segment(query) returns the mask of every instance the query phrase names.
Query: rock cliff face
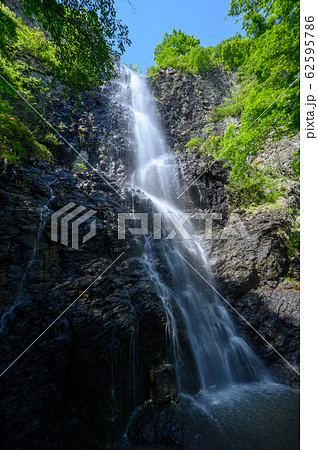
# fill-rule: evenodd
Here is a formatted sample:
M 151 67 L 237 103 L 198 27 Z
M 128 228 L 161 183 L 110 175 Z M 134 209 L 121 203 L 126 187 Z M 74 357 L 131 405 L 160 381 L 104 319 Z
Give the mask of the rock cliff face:
M 168 142 L 173 150 L 178 151 L 184 151 L 184 145 L 189 141 L 191 137 L 196 136 L 200 133 L 202 128 L 207 122 L 214 107 L 220 104 L 235 83 L 235 75 L 229 73 L 224 70 L 217 68 L 207 71 L 199 75 L 192 75 L 180 72 L 172 68 L 159 68 L 159 74 L 156 79 L 152 84 L 154 95 L 158 105 L 159 114 L 164 125 L 164 131 Z
M 165 314 L 161 303 L 145 279 L 138 255 L 142 247 L 131 241 L 129 252 L 81 297 L 67 313 L 2 377 L 1 390 L 2 432 L 6 433 L 2 440 L 8 448 L 18 448 L 25 439 L 32 448 L 47 441 L 68 447 L 84 447 L 97 438 L 103 442 L 111 442 L 113 433 L 124 427 L 130 410 L 147 395 L 148 360 L 143 370 L 142 356 L 137 350 L 137 338 L 148 343 L 151 334 L 152 342 L 142 347 L 154 357 L 154 364 L 161 362 L 160 351 L 165 351 L 164 329 L 165 325 Z M 69 171 L 52 169 L 45 164 L 23 169 L 8 167 L 1 178 L 2 230 L 1 270 L 2 312 L 8 312 L 1 320 L 1 371 L 61 314 L 126 248 L 127 242 L 117 240 L 117 212 L 126 210 L 124 202 L 97 177 L 87 174 L 72 175 Z M 79 251 L 51 242 L 48 215 L 71 201 L 96 211 L 97 239 L 90 240 Z M 47 204 L 47 210 L 42 209 L 44 220 L 43 229 L 40 228 L 42 206 Z M 47 183 L 51 183 L 53 198 L 48 190 Z M 159 350 L 152 352 L 151 345 Z M 137 379 L 143 380 L 139 387 Z M 78 442 L 73 442 L 76 434 Z
M 291 255 L 289 251 L 289 235 L 297 226 L 299 207 L 299 183 L 289 180 L 285 180 L 285 195 L 273 206 L 263 205 L 245 210 L 235 210 L 226 193 L 226 186 L 229 176 L 228 170 L 223 168 L 224 160 L 213 161 L 211 156 L 202 157 L 194 153 L 190 155 L 185 152 L 184 144 L 190 139 L 202 135 L 202 128 L 208 124 L 214 135 L 221 135 L 230 123 L 239 126 L 239 117 L 231 117 L 215 122 L 209 121 L 213 108 L 221 103 L 229 93 L 230 89 L 235 89 L 235 76 L 218 69 L 198 75 L 184 75 L 173 69 L 168 68 L 159 70 L 159 76 L 152 83 L 159 112 L 171 148 L 179 152 L 180 177 L 184 192 L 183 197 L 188 207 L 206 212 L 219 213 L 221 218 L 214 222 L 214 238 L 204 243 L 216 285 L 225 298 L 230 300 L 237 310 L 241 314 L 298 370 L 299 364 L 299 254 Z M 299 135 L 292 138 L 283 138 L 278 142 L 269 141 L 266 145 L 266 150 L 262 155 L 258 155 L 255 162 L 279 169 L 281 174 L 287 176 L 291 174 L 292 155 L 299 147 Z M 255 331 L 243 323 L 242 330 L 258 354 L 273 367 L 278 379 L 297 386 L 300 378 L 274 351 L 270 352 L 264 341 L 260 340 Z
M 149 370 L 167 361 L 166 316 L 164 306 L 146 272 L 142 261 L 143 239 L 117 240 L 117 216 L 119 212 L 128 212 L 131 201 L 128 194 L 122 199 L 98 176 L 91 173 L 71 173 L 44 163 L 23 168 L 8 166 L 1 177 L 0 187 L 2 211 L 1 240 L 2 244 L 1 265 L 1 372 L 51 324 L 70 304 L 75 303 L 7 372 L 1 379 L 1 402 L 3 441 L 10 448 L 17 448 L 24 439 L 33 446 L 49 442 L 67 448 L 88 448 L 96 440 L 104 445 L 113 445 L 124 429 L 132 410 L 149 397 L 150 387 Z M 49 216 L 70 201 L 96 212 L 96 236 L 76 250 L 52 241 Z M 181 335 L 184 361 L 188 361 L 190 372 L 192 361 L 188 344 Z M 81 231 L 81 236 L 89 231 L 86 225 Z M 89 288 L 101 272 L 103 276 Z M 197 389 L 193 380 L 193 387 L 189 386 L 191 392 Z M 120 254 L 120 260 L 110 267 Z M 139 204 L 135 198 L 135 209 Z
M 64 123 L 63 135 L 78 153 L 61 144 L 60 150 L 61 158 L 57 164 L 43 163 L 15 166 L 2 162 L 0 184 L 1 219 L 0 225 L 1 251 L 0 264 L 1 312 L 1 373 L 25 349 L 70 305 L 74 304 L 1 378 L 1 405 L 2 441 L 5 448 L 112 448 L 125 429 L 130 413 L 151 396 L 149 370 L 169 362 L 169 343 L 166 338 L 166 315 L 164 306 L 147 274 L 141 257 L 144 244 L 143 237 L 130 236 L 127 240 L 118 240 L 117 218 L 118 212 L 130 212 L 133 204 L 135 212 L 151 206 L 136 192 L 133 198 L 123 182 L 134 166 L 134 155 L 130 132 L 127 128 L 127 112 L 115 101 L 116 83 L 97 91 L 83 93 L 84 107 L 71 118 L 69 113 L 71 102 L 57 100 L 47 112 L 47 120 L 56 125 Z M 291 261 L 287 247 L 287 235 L 293 224 L 298 202 L 298 185 L 289 183 L 287 199 L 282 201 L 280 209 L 258 209 L 254 211 L 239 211 L 238 216 L 249 236 L 248 241 L 239 233 L 229 233 L 235 226 L 237 216 L 233 217 L 225 187 L 229 175 L 221 160 L 209 167 L 203 177 L 196 179 L 212 162 L 183 152 L 184 144 L 204 126 L 213 107 L 220 103 L 234 83 L 234 77 L 221 70 L 214 70 L 201 76 L 185 75 L 169 69 L 160 72 L 152 86 L 170 149 L 181 151 L 178 157 L 182 186 L 193 183 L 184 196 L 186 206 L 204 211 L 221 213 L 222 217 L 215 225 L 216 236 L 205 245 L 218 289 L 257 330 L 293 365 L 297 365 L 299 313 L 297 282 L 283 284 L 284 277 L 290 273 Z M 76 250 L 51 240 L 50 215 L 70 202 L 95 211 L 97 235 Z M 278 379 L 297 385 L 297 379 L 276 354 L 270 351 L 248 326 L 236 322 L 267 364 L 275 368 Z M 181 346 L 187 372 L 195 373 L 191 350 L 179 322 Z M 103 179 L 88 168 L 84 170 L 79 153 L 105 175 Z M 199 388 L 194 375 L 187 389 L 193 393 Z M 215 124 L 216 132 L 221 133 L 226 124 Z M 81 231 L 81 238 L 89 229 L 87 224 Z M 162 277 L 168 276 L 162 266 Z M 102 277 L 89 287 L 102 272 Z

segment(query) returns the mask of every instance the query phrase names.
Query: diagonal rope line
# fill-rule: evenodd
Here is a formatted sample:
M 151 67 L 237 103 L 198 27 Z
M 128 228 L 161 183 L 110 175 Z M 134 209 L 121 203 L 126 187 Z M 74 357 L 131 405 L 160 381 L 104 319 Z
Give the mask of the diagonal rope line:
M 73 145 L 68 142 L 58 130 L 41 115 L 34 106 L 15 89 L 0 73 L 0 76 L 23 101 L 45 122 L 72 150 L 74 150 L 77 155 L 81 157 L 84 162 L 95 172 L 96 172 L 101 179 L 115 192 L 123 199 L 125 200 L 125 199 L 106 179 L 97 169 L 93 166 L 75 149 Z
M 183 256 L 177 251 L 178 255 L 186 262 L 188 266 L 194 270 L 214 291 L 218 294 L 235 313 L 255 332 L 256 332 L 259 337 L 281 358 L 292 370 L 296 372 L 296 374 L 300 376 L 300 373 L 282 356 L 265 338 L 257 331 L 253 325 L 244 318 L 244 316 L 239 313 L 222 295 L 204 278 Z
M 21 358 L 39 339 L 58 321 L 83 295 L 85 293 L 99 280 L 100 280 L 103 275 L 112 267 L 125 252 L 122 252 L 101 274 L 77 297 L 55 320 L 32 342 L 7 368 L 0 374 L 0 378 L 1 377 Z
M 229 146 L 214 160 L 213 160 L 211 164 L 209 164 L 207 168 L 203 170 L 199 176 L 186 187 L 186 189 L 176 198 L 178 199 L 199 179 L 200 179 L 203 174 L 208 171 L 211 166 L 217 161 L 218 161 L 225 152 L 234 144 L 236 140 L 242 137 L 254 124 L 257 121 L 269 110 L 279 99 L 283 97 L 290 88 L 290 87 L 294 85 L 300 77 L 300 75 L 298 75 L 296 79 L 284 90 L 282 94 L 281 94 L 263 111 L 248 127 L 241 135 L 237 135 L 237 136 Z

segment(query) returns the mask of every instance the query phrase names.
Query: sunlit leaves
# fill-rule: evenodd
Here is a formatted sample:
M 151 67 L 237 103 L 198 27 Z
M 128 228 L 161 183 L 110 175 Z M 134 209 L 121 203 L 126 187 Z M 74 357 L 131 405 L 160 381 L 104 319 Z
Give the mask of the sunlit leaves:
M 229 126 L 223 136 L 207 136 L 203 142 L 200 141 L 200 152 L 211 153 L 217 158 L 227 158 L 227 164 L 231 166 L 231 179 L 232 194 L 240 204 L 275 200 L 280 193 L 279 180 L 280 174 L 267 168 L 254 166 L 253 160 L 256 156 L 266 151 L 269 140 L 278 140 L 284 136 L 295 135 L 299 130 L 299 2 L 287 0 L 232 0 L 229 15 L 238 16 L 243 19 L 243 27 L 248 35 L 244 37 L 237 35 L 222 42 L 215 47 L 214 59 L 228 69 L 238 68 L 239 86 L 221 106 L 215 109 L 211 120 L 217 120 L 230 116 L 240 116 L 240 128 L 236 129 L 233 125 Z M 295 153 L 292 167 L 295 179 L 299 174 L 299 153 Z
M 75 85 L 81 84 L 88 87 L 94 84 L 99 84 L 102 79 L 108 81 L 114 75 L 113 68 L 113 60 L 119 57 L 124 52 L 125 46 L 130 44 L 127 27 L 117 20 L 113 0 L 102 1 L 86 0 L 65 0 L 61 1 L 53 0 L 23 0 L 23 7 L 25 12 L 31 19 L 33 15 L 43 24 L 45 29 L 49 31 L 51 38 L 56 46 L 57 54 L 63 63 L 60 67 L 61 73 L 65 77 L 66 81 Z
M 156 63 L 160 66 L 164 64 L 168 59 L 178 57 L 187 53 L 194 47 L 200 44 L 200 40 L 193 37 L 184 33 L 179 29 L 178 31 L 174 29 L 171 34 L 165 33 L 162 43 L 161 43 L 155 48 L 154 52 Z
M 184 33 L 180 30 L 173 29 L 172 34 L 165 33 L 163 40 L 155 49 L 154 53 L 157 66 L 148 69 L 148 75 L 152 76 L 156 76 L 158 67 L 172 67 L 184 71 L 192 73 L 197 73 L 212 67 L 214 66 L 213 55 L 214 52 L 212 47 L 204 47 L 200 45 L 200 40 Z

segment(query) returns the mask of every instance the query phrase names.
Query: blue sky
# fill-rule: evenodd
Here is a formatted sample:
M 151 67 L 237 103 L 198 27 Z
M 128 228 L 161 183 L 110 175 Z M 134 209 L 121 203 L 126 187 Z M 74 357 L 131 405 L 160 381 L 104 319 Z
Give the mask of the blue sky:
M 154 64 L 153 55 L 155 46 L 161 42 L 166 31 L 170 33 L 173 28 L 180 29 L 184 32 L 200 39 L 203 46 L 215 45 L 225 38 L 232 36 L 237 32 L 241 32 L 241 23 L 235 24 L 235 18 L 228 18 L 224 22 L 231 0 L 130 0 L 131 6 L 128 0 L 117 0 L 115 3 L 117 11 L 117 17 L 123 21 L 129 28 L 129 34 L 132 44 L 127 50 L 123 56 L 122 61 L 127 64 L 131 64 L 138 63 L 141 70 L 146 70 L 147 67 Z

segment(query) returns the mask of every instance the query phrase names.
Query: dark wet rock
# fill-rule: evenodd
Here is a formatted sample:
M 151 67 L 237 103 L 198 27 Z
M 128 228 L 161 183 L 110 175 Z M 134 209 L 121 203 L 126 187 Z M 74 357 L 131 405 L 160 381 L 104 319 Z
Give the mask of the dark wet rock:
M 277 352 L 279 352 L 292 367 L 291 367 L 269 346 L 264 342 L 258 334 L 242 321 L 241 322 L 242 331 L 250 342 L 253 347 L 257 349 L 258 353 L 265 362 L 267 366 L 271 368 L 277 380 L 295 387 L 299 387 L 299 375 L 295 372 L 299 372 L 299 354 L 300 336 L 299 332 L 300 322 L 300 305 L 299 286 L 294 283 L 288 283 L 284 282 L 275 289 L 265 287 L 250 291 L 242 297 L 232 302 L 233 305 L 237 310 Z
M 300 281 L 300 257 L 299 253 L 294 256 L 291 259 L 290 263 L 288 276 L 289 276 L 297 281 Z
M 132 448 L 138 448 L 138 445 L 147 447 L 148 444 L 152 448 L 162 448 L 179 449 L 183 448 L 182 443 L 183 438 L 182 433 L 183 424 L 181 410 L 177 403 L 171 403 L 164 405 L 157 405 L 149 401 L 139 410 L 135 414 L 128 429 L 129 442 L 132 444 Z M 116 448 L 121 448 L 118 444 Z
M 116 193 L 121 187 L 116 184 L 109 185 L 97 175 L 87 172 L 76 173 L 44 163 L 38 165 L 22 167 L 8 165 L 0 179 L 0 198 L 2 207 L 0 277 L 2 296 L 0 305 L 3 315 L 1 327 L 0 366 L 1 372 L 70 305 L 76 303 L 12 367 L 1 379 L 2 442 L 9 448 L 16 448 L 25 440 L 34 448 L 47 442 L 63 448 L 92 448 L 90 443 L 98 441 L 103 445 L 112 445 L 123 432 L 132 411 L 150 396 L 149 370 L 166 363 L 169 350 L 166 334 L 167 321 L 165 308 L 146 270 L 141 257 L 144 239 L 128 233 L 125 240 L 118 240 L 117 213 L 129 211 L 131 198 L 124 193 L 124 200 Z M 95 210 L 96 235 L 76 250 L 51 240 L 50 215 L 70 202 Z M 190 373 L 195 374 L 193 358 L 180 322 L 180 341 L 182 345 L 182 358 Z M 198 385 L 193 375 L 188 391 L 197 393 Z M 116 264 L 104 273 L 100 280 L 95 279 L 124 251 Z M 90 230 L 85 223 L 80 230 L 80 238 Z M 142 208 L 144 200 L 134 195 L 135 204 Z
M 232 215 L 226 225 L 216 236 L 209 248 L 209 258 L 211 269 L 223 293 L 232 297 L 238 297 L 261 284 L 265 284 L 275 288 L 282 277 L 287 275 L 289 266 L 288 257 L 280 215 L 276 215 L 274 210 L 255 213 L 248 213 L 238 216 Z
M 201 210 L 221 214 L 221 221 L 224 225 L 229 215 L 229 208 L 226 200 L 225 183 L 229 175 L 229 167 L 223 168 L 225 160 L 219 160 L 215 161 L 213 157 L 208 155 L 204 158 L 198 158 L 196 154 L 188 155 L 182 154 L 177 157 L 179 169 L 181 184 L 180 188 L 181 192 L 181 200 L 189 210 Z
M 222 450 L 228 448 L 220 429 L 213 417 L 191 399 L 185 396 L 181 396 L 179 401 L 161 405 L 157 405 L 149 401 L 135 411 L 130 420 L 128 427 L 126 436 L 118 441 L 115 448 L 120 450 L 129 449 L 139 449 L 143 448 L 154 449 L 196 449 L 198 448 L 206 450 L 214 448 Z
M 210 118 L 213 108 L 221 103 L 235 82 L 235 74 L 231 74 L 220 68 L 215 68 L 201 74 L 196 75 L 183 73 L 171 68 L 160 68 L 158 77 L 151 81 L 151 86 L 158 106 L 160 118 L 164 126 L 164 130 L 168 143 L 173 150 L 184 151 L 184 145 L 193 137 L 197 136 Z
M 206 248 L 209 256 L 210 266 L 213 274 L 223 293 L 233 298 L 238 298 L 250 290 L 261 286 L 276 287 L 288 273 L 291 263 L 288 251 L 288 236 L 295 222 L 295 217 L 298 213 L 299 203 L 299 183 L 289 182 L 287 189 L 288 195 L 274 206 L 261 206 L 252 210 L 238 210 L 230 215 L 225 227 L 217 228 L 212 243 L 206 242 Z
M 177 401 L 178 397 L 177 379 L 174 367 L 171 365 L 166 364 L 155 368 L 150 371 L 151 394 L 151 398 L 155 405 L 161 404 L 172 401 Z
M 282 137 L 279 141 L 268 140 L 265 145 L 264 152 L 257 156 L 254 161 L 255 164 L 266 165 L 266 166 L 279 171 L 280 174 L 286 176 L 292 176 L 294 175 L 292 167 L 292 164 L 294 160 L 294 153 L 299 149 L 300 145 L 300 137 L 298 133 L 297 135 L 290 137 Z
M 118 103 L 115 96 L 116 84 L 108 84 L 99 89 L 81 93 L 82 97 L 83 108 L 77 108 L 73 101 L 68 100 L 62 101 L 57 97 L 47 109 L 47 120 L 60 130 L 66 142 L 61 140 L 60 157 L 60 162 L 66 164 L 73 173 L 87 171 L 91 171 L 94 167 L 109 180 L 118 184 L 123 184 L 128 172 L 132 171 L 135 163 L 131 133 L 127 126 L 128 115 L 132 112 Z

